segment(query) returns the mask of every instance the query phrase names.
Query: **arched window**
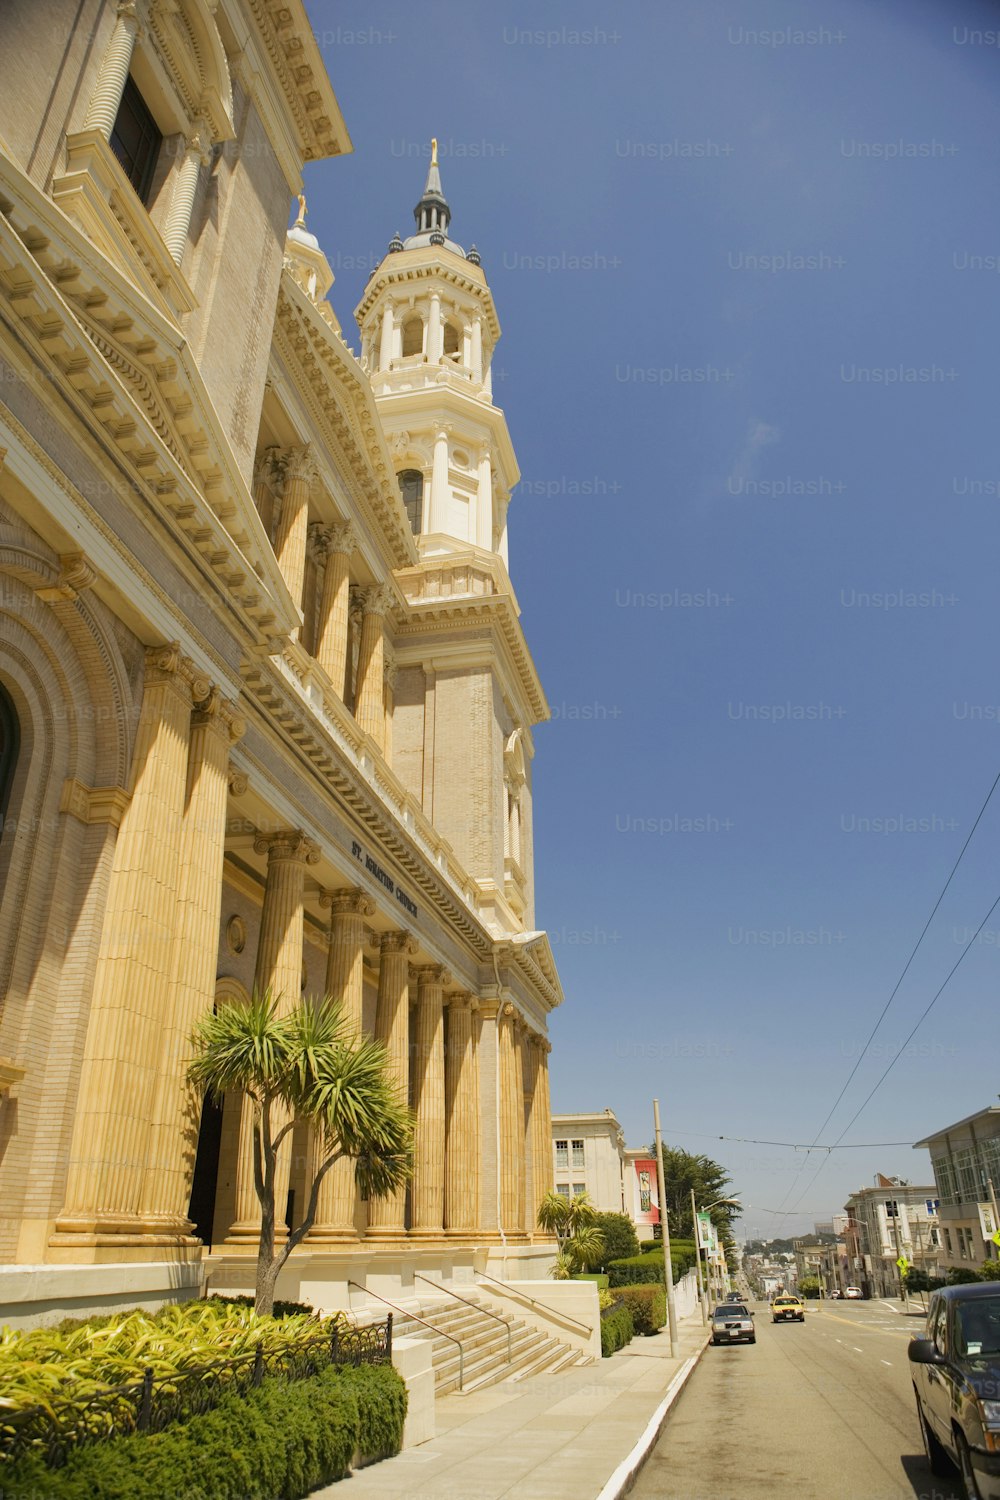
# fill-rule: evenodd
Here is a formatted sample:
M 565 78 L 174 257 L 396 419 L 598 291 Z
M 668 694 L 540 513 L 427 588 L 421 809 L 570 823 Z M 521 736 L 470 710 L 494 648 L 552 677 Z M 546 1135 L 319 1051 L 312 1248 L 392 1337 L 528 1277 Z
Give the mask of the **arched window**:
M 420 535 L 422 520 L 422 506 L 424 479 L 419 471 L 410 469 L 399 473 L 397 477 L 401 494 L 412 531 L 416 535 Z
M 403 357 L 423 354 L 423 322 L 419 316 L 411 316 L 404 321 L 402 327 L 402 353 Z
M 446 357 L 457 358 L 461 348 L 462 337 L 461 332 L 457 325 L 449 321 L 444 325 L 443 336 L 443 352 Z
M 13 702 L 4 688 L 0 684 L 0 832 L 2 832 L 20 749 L 20 725 Z

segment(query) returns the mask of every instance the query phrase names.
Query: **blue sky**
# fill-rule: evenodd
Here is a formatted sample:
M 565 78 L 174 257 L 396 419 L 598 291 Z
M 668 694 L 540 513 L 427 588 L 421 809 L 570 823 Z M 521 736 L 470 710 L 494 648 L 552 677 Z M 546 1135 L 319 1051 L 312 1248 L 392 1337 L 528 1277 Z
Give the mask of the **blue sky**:
M 308 171 L 310 220 L 338 276 L 331 297 L 350 338 L 354 304 L 395 229 L 407 234 L 435 133 L 457 240 L 478 245 L 505 330 L 494 368 L 524 477 L 510 508 L 511 572 L 554 719 L 535 733 L 537 923 L 550 931 L 567 999 L 551 1021 L 554 1110 L 614 1109 L 634 1145 L 650 1140 L 652 1096 L 659 1095 L 667 1138 L 723 1162 L 747 1205 L 750 1231 L 795 1232 L 828 1215 L 878 1170 L 928 1181 L 928 1157 L 903 1144 L 815 1154 L 718 1138 L 813 1143 L 884 1005 L 1000 766 L 997 580 L 1000 498 L 996 376 L 1000 279 L 1000 7 L 969 3 L 676 0 L 670 5 L 367 3 L 309 5 L 356 153 Z M 835 1142 L 889 1061 L 900 1058 L 844 1141 L 910 1142 L 996 1100 L 999 908 L 907 1049 L 906 1036 L 999 893 L 1000 790 L 877 1037 L 820 1142 Z

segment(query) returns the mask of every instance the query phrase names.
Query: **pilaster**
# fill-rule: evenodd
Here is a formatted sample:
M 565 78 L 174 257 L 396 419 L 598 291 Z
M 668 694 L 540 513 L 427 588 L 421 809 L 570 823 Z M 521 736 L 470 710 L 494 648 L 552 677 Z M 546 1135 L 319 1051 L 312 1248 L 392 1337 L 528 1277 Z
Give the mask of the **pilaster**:
M 415 1123 L 415 1155 L 411 1194 L 411 1237 L 441 1236 L 443 1232 L 445 1139 L 443 989 L 450 976 L 439 966 L 419 966 L 415 971 L 418 987 L 413 1068 Z
M 416 944 L 405 931 L 384 932 L 379 939 L 380 961 L 375 1037 L 386 1049 L 389 1072 L 396 1082 L 401 1100 L 406 1104 L 409 1091 L 409 959 L 416 951 Z M 368 1206 L 368 1239 L 395 1238 L 405 1233 L 405 1205 L 406 1191 L 405 1187 L 389 1197 L 370 1200 Z

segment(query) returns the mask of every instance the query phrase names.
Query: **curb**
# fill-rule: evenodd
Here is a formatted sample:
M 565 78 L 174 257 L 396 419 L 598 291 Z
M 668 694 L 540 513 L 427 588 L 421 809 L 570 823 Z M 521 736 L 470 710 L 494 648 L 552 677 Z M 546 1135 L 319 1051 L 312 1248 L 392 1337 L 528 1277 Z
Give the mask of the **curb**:
M 627 1494 L 660 1436 L 671 1408 L 698 1364 L 708 1345 L 707 1333 L 700 1348 L 686 1359 L 671 1381 L 663 1399 L 653 1413 L 643 1433 L 628 1455 L 617 1467 L 598 1495 L 595 1500 L 619 1500 Z

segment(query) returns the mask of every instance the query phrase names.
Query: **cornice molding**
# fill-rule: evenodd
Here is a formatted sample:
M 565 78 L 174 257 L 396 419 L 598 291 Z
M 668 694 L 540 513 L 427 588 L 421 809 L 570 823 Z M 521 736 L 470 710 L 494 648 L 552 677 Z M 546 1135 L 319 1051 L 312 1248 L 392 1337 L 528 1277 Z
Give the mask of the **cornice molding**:
M 79 230 L 25 178 L 8 158 L 0 154 L 0 304 L 39 367 L 49 372 L 55 390 L 130 479 L 120 487 L 123 497 L 131 485 L 169 526 L 181 548 L 199 569 L 212 573 L 222 602 L 241 617 L 249 637 L 259 644 L 289 634 L 299 619 L 247 486 L 240 473 L 183 336 L 87 242 Z

